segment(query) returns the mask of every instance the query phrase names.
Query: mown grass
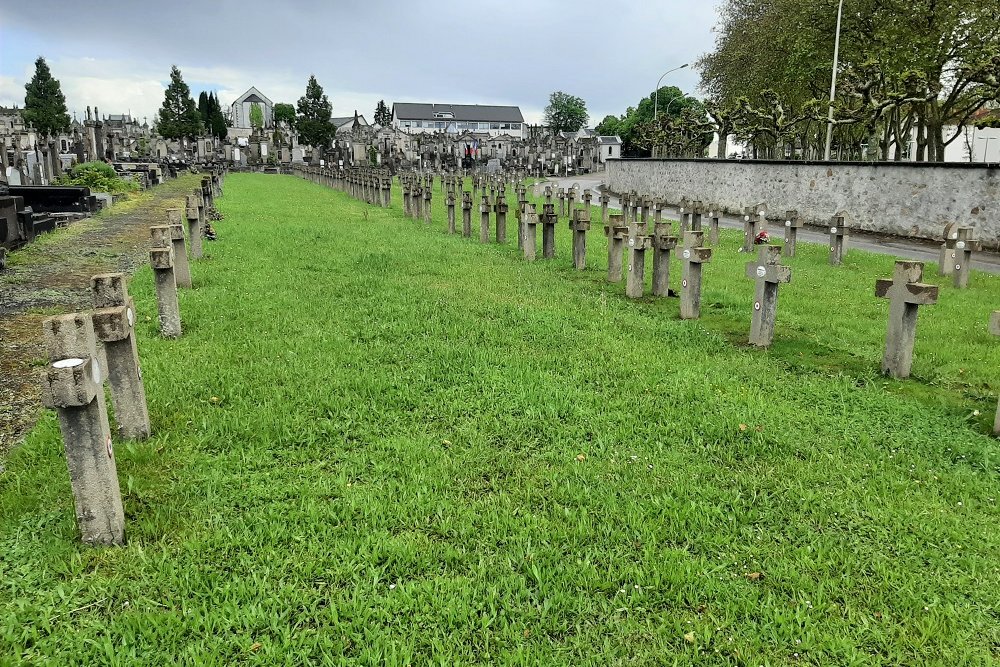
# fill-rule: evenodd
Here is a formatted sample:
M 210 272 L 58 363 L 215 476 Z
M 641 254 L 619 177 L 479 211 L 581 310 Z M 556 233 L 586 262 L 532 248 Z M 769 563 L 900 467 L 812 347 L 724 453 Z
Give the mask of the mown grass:
M 997 344 L 985 331 L 986 314 L 1000 299 L 997 278 L 976 274 L 967 293 L 943 288 L 940 303 L 921 312 L 914 379 L 888 383 L 877 374 L 888 305 L 873 297 L 874 278 L 890 275 L 891 259 L 851 252 L 844 267 L 826 267 L 823 249 L 803 245 L 780 297 L 775 346 L 768 352 L 746 348 L 752 289 L 731 231 L 706 270 L 702 321 L 679 321 L 676 299 L 626 301 L 622 286 L 605 284 L 606 245 L 595 223 L 585 273 L 572 270 L 565 221 L 560 222 L 557 260 L 528 264 L 519 259 L 512 213 L 506 246 L 479 245 L 475 210 L 473 240 L 446 236 L 443 198 L 436 189 L 434 225 L 403 219 L 398 188 L 390 212 L 290 177 L 231 175 L 219 206 L 226 215 L 207 259 L 194 265 L 196 290 L 180 295 L 186 336 L 176 342 L 157 339 L 151 274 L 143 268 L 131 285 L 141 317 L 137 333 L 156 436 L 144 443 L 118 443 L 117 458 L 129 524 L 126 548 L 97 550 L 79 547 L 56 419 L 49 413 L 7 463 L 0 489 L 0 664 L 393 664 L 988 665 L 1000 658 L 997 444 L 988 434 L 997 385 Z

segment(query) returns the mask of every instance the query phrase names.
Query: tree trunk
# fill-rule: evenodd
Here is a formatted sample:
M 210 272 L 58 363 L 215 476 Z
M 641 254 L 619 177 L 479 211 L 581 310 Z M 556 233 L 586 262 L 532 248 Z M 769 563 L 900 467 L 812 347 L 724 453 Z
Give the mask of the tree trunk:
M 727 157 L 728 147 L 728 135 L 727 128 L 723 127 L 720 127 L 719 132 L 719 138 L 716 157 L 720 159 L 724 159 Z

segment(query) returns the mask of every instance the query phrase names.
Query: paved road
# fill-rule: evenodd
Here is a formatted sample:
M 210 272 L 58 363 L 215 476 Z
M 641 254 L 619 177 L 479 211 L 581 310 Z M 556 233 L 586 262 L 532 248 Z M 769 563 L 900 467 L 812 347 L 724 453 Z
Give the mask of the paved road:
M 852 230 L 848 247 L 880 254 L 892 255 L 899 258 L 929 262 L 938 262 L 940 242 L 911 239 Z M 568 188 L 577 182 L 581 189 L 588 188 L 596 192 L 603 186 L 603 177 L 599 174 L 588 174 L 574 177 L 550 179 L 560 187 Z M 1000 254 L 982 251 L 975 253 L 972 265 L 976 270 L 1000 275 Z M 817 243 L 825 245 L 829 242 L 829 237 L 824 228 L 814 226 L 800 229 L 798 236 L 799 242 Z M 720 221 L 720 226 L 727 228 L 743 229 L 742 217 L 724 216 Z M 768 230 L 772 237 L 779 240 L 783 238 L 784 232 L 783 226 L 771 221 Z M 611 196 L 611 208 L 620 208 L 620 203 L 617 197 Z

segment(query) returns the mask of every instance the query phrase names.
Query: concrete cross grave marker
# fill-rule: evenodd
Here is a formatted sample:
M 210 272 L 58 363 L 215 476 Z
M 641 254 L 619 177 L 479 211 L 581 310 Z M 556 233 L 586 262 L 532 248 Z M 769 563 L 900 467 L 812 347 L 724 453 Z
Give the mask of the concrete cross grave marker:
M 626 283 L 626 297 L 636 299 L 643 297 L 645 279 L 645 252 L 652 244 L 650 237 L 646 235 L 644 229 L 637 224 L 632 224 L 629 229 L 627 240 L 627 248 L 629 259 Z
M 404 215 L 407 217 L 411 217 L 411 192 L 409 180 L 403 180 L 402 186 L 403 194 L 403 203 Z
M 841 265 L 846 251 L 846 243 L 848 239 L 848 228 L 846 224 L 846 219 L 844 214 L 837 214 L 831 219 L 830 234 L 830 247 L 829 264 L 836 266 Z
M 470 191 L 463 191 L 462 196 L 462 235 L 466 238 L 471 238 L 471 217 L 472 201 Z
M 744 239 L 740 251 L 750 253 L 753 249 L 755 240 L 762 228 L 766 220 L 766 208 L 762 203 L 756 206 L 744 208 Z
M 974 231 L 972 227 L 958 227 L 954 253 L 955 258 L 954 271 L 954 288 L 963 289 L 967 287 L 971 270 L 972 253 L 981 247 L 981 242 L 972 238 Z
M 940 253 L 938 273 L 942 276 L 948 276 L 953 274 L 956 261 L 955 245 L 958 239 L 957 223 L 952 222 L 947 224 L 944 229 L 944 242 L 940 247 Z
M 523 255 L 525 260 L 532 261 L 536 260 L 537 238 L 536 229 L 538 222 L 538 218 L 533 204 L 528 204 L 523 219 L 523 234 L 524 238 L 523 249 Z
M 174 266 L 173 248 L 170 241 L 170 226 L 153 226 L 150 230 L 153 241 L 153 247 L 150 251 L 150 262 L 154 274 L 160 330 L 162 335 L 166 337 L 178 337 L 182 334 Z
M 671 251 L 678 245 L 678 238 L 671 235 L 671 225 L 667 222 L 662 222 L 654 225 L 654 233 L 652 237 L 653 259 L 653 273 L 652 292 L 654 296 L 669 296 L 669 289 L 670 257 Z
M 566 214 L 566 204 L 567 194 L 564 188 L 559 188 L 557 195 L 559 200 L 560 208 L 560 215 L 565 216 Z
M 134 326 L 136 319 L 134 303 L 127 291 L 125 275 L 120 273 L 99 275 L 92 277 L 90 285 L 94 310 L 91 315 L 96 338 L 103 343 L 106 360 L 107 379 L 110 385 L 116 421 L 120 436 L 127 439 L 145 439 L 151 434 L 145 390 L 140 369 L 134 331 Z
M 683 248 L 681 252 L 682 272 L 680 303 L 680 318 L 685 319 L 698 319 L 700 315 L 700 307 L 702 283 L 702 264 L 711 261 L 712 249 L 702 246 L 704 233 L 700 231 L 686 230 L 683 236 Z
M 796 210 L 787 210 L 784 225 L 784 236 L 785 248 L 784 252 L 786 257 L 794 257 L 796 252 L 797 234 L 798 230 L 802 228 L 803 222 L 801 218 Z
M 177 286 L 183 288 L 191 288 L 193 284 L 185 244 L 185 237 L 181 220 L 180 209 L 173 208 L 167 210 L 171 241 L 174 252 L 174 266 Z
M 608 239 L 608 270 L 607 281 L 615 283 L 622 281 L 624 239 L 628 233 L 628 226 L 624 224 L 622 214 L 611 214 L 609 220 L 609 224 L 604 226 L 604 232 Z
M 508 209 L 508 205 L 505 196 L 500 196 L 497 201 L 494 207 L 495 211 L 495 239 L 497 243 L 502 244 L 506 243 L 506 220 Z
M 687 197 L 683 197 L 678 206 L 679 228 L 682 235 L 688 230 L 691 229 L 691 210 L 690 208 L 691 204 Z
M 391 205 L 391 200 L 392 176 L 387 176 L 382 178 L 381 184 L 383 195 L 382 194 L 383 206 L 388 209 Z
M 653 218 L 654 230 L 656 225 L 663 223 L 663 209 L 667 206 L 662 200 L 658 199 L 653 202 Z
M 485 194 L 482 197 L 480 207 L 481 218 L 480 233 L 480 239 L 481 243 L 489 243 L 490 223 L 490 211 L 489 196 Z
M 190 251 L 192 259 L 199 259 L 203 257 L 203 238 L 201 225 L 199 219 L 198 212 L 197 199 L 192 195 L 187 195 L 185 213 L 188 231 L 188 236 L 190 244 Z
M 704 206 L 700 200 L 691 202 L 691 230 L 698 231 L 702 230 L 702 220 L 704 213 Z
M 424 188 L 423 199 L 423 212 L 424 222 L 428 225 L 432 223 L 432 194 L 433 188 L 431 186 Z
M 456 233 L 455 199 L 454 193 L 449 189 L 446 198 L 448 232 L 448 233 L 452 234 Z
M 780 265 L 781 246 L 763 245 L 758 248 L 758 261 L 746 264 L 746 275 L 755 281 L 755 291 L 751 329 L 749 341 L 752 346 L 769 347 L 773 338 L 779 285 L 791 281 L 791 271 L 790 267 Z
M 573 211 L 573 218 L 570 223 L 570 228 L 572 231 L 572 251 L 574 267 L 578 270 L 584 270 L 586 263 L 586 233 L 590 230 L 591 224 L 591 209 L 588 205 L 586 208 Z
M 540 221 L 542 225 L 542 251 L 543 259 L 551 259 L 555 257 L 555 227 L 558 219 L 554 211 L 554 206 L 544 205 L 543 212 L 540 217 Z
M 584 189 L 582 197 L 583 205 L 586 210 L 590 211 L 592 205 L 592 201 L 593 197 L 590 189 Z
M 422 219 L 423 215 L 423 187 L 418 183 L 411 191 L 411 200 L 413 219 L 418 221 Z
M 82 540 L 87 545 L 119 545 L 124 543 L 124 515 L 103 388 L 103 374 L 97 357 L 95 332 L 90 314 L 75 313 L 46 319 L 43 323 L 43 332 L 51 362 L 42 379 L 42 404 L 57 411 L 74 499 L 76 517 Z
M 717 204 L 709 204 L 707 216 L 709 221 L 708 244 L 711 246 L 718 246 L 720 235 L 719 226 L 721 214 L 720 209 L 721 207 Z
M 890 307 L 885 349 L 881 368 L 882 372 L 896 378 L 907 378 L 910 374 L 916 328 L 918 306 L 936 304 L 939 290 L 937 286 L 921 283 L 924 263 L 909 261 L 896 261 L 892 279 L 879 279 L 876 284 L 875 295 L 880 298 L 889 298 Z
M 629 213 L 626 222 L 628 223 L 637 222 L 639 219 L 639 215 L 640 199 L 638 193 L 633 189 L 629 194 Z

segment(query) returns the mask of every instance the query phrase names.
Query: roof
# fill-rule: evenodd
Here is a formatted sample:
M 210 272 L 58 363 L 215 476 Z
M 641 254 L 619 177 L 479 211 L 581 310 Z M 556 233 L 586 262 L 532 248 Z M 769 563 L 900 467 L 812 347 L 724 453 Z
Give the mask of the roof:
M 348 125 L 352 125 L 355 119 L 354 115 L 346 117 L 332 117 L 331 122 L 337 129 Z M 359 124 L 366 127 L 368 124 L 363 115 L 358 115 Z
M 608 144 L 621 144 L 622 140 L 617 136 L 602 136 L 604 135 L 598 137 L 598 143 L 607 145 Z
M 259 90 L 252 86 L 244 94 L 240 96 L 233 102 L 231 106 L 235 106 L 236 104 L 248 101 L 255 103 L 264 103 L 268 105 L 272 105 L 271 100 L 264 95 Z
M 430 120 L 441 119 L 434 114 L 447 113 L 453 114 L 454 120 L 461 121 L 488 122 L 512 122 L 523 123 L 524 119 L 519 108 L 515 106 L 459 105 L 451 104 L 410 103 L 393 103 L 393 113 L 396 118 L 403 120 Z

